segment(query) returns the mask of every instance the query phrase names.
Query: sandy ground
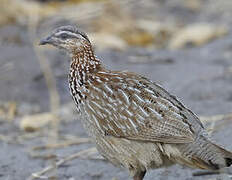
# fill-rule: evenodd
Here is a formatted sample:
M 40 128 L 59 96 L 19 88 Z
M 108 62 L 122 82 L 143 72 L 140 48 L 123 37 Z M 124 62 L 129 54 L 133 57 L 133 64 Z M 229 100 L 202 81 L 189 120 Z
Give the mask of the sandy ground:
M 171 93 L 175 95 L 188 107 L 194 112 L 200 116 L 205 116 L 231 113 L 232 109 L 232 73 L 231 69 L 232 65 L 232 33 L 230 30 L 228 35 L 200 47 L 188 48 L 184 50 L 159 50 L 140 48 L 129 48 L 124 51 L 102 50 L 96 52 L 108 68 L 116 70 L 127 70 L 136 72 L 144 75 L 163 86 Z M 39 107 L 39 112 L 47 111 L 49 107 L 48 97 L 48 92 L 43 75 L 40 69 L 26 32 L 25 28 L 13 25 L 9 25 L 0 28 L 0 38 L 18 37 L 19 42 L 1 41 L 0 48 L 0 88 L 0 101 L 16 101 L 19 105 L 30 106 L 23 109 L 34 107 Z M 29 155 L 28 151 L 34 146 L 46 143 L 46 138 L 35 138 L 19 143 L 0 141 L 0 180 L 23 180 L 28 178 L 32 173 L 40 170 L 47 166 L 49 162 L 40 158 L 33 158 Z M 56 175 L 57 179 L 66 180 L 111 180 L 109 179 L 120 180 L 129 179 L 127 171 L 116 168 L 109 163 L 101 160 L 81 159 L 76 159 L 58 168 Z M 57 81 L 57 85 L 61 98 L 62 105 L 72 101 L 68 89 L 67 77 L 69 61 L 65 54 L 54 50 L 48 50 L 46 53 Z M 176 165 L 169 168 L 149 171 L 144 179 L 149 180 L 155 179 L 164 180 L 177 180 L 182 179 L 186 180 L 221 179 L 229 179 L 228 175 L 216 175 L 200 177 L 193 177 L 192 173 L 197 171 Z M 59 135 L 69 134 L 81 137 L 87 136 L 74 111 L 71 115 L 69 121 L 61 122 Z M 225 120 L 217 124 L 227 123 L 219 128 L 213 133 L 213 139 L 228 149 L 232 150 L 231 138 L 232 130 L 232 123 Z M 17 120 L 13 122 L 0 121 L 0 135 L 15 137 L 24 133 L 19 128 Z M 71 146 L 53 151 L 59 159 L 69 154 L 94 146 L 91 144 L 82 144 L 84 145 Z M 230 24 L 230 19 L 225 17 L 223 20 Z M 214 19 L 211 17 L 203 16 L 207 19 Z M 187 19 L 191 19 L 189 14 Z

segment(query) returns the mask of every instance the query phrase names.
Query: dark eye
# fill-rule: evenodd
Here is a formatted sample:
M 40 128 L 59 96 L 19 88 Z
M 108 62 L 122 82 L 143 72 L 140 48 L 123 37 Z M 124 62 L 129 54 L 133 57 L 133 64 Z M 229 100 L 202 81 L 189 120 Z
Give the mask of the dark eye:
M 64 33 L 60 35 L 60 38 L 63 39 L 67 39 L 68 37 L 69 36 L 65 33 Z

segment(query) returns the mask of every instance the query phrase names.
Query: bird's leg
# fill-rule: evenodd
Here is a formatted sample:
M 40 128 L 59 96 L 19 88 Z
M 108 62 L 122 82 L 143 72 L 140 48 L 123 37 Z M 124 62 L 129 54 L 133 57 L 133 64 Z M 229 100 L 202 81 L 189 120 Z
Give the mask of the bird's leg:
M 143 180 L 144 177 L 146 173 L 146 171 L 140 171 L 138 172 L 134 175 L 133 180 Z

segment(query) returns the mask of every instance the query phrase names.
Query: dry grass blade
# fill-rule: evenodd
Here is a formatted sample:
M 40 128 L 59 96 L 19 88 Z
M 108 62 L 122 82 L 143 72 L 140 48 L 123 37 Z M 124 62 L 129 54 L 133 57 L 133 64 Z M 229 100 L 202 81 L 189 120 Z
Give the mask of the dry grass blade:
M 40 132 L 42 131 L 37 131 L 39 132 L 29 133 L 28 133 L 20 135 L 21 134 L 13 135 L 6 135 L 0 134 L 0 141 L 2 141 L 8 143 L 8 144 L 11 143 L 23 144 L 29 140 L 36 138 L 41 137 L 41 138 L 45 136 Z
M 30 152 L 30 156 L 33 158 L 41 159 L 46 160 L 56 159 L 58 157 L 54 154 L 50 154 L 52 153 L 43 154 L 35 153 Z
M 0 134 L 0 141 L 7 142 L 5 143 L 10 143 L 15 142 L 15 139 L 10 136 L 8 136 Z
M 221 114 L 217 115 L 200 117 L 201 121 L 205 124 L 210 123 L 209 128 L 208 126 L 207 130 L 210 135 L 217 130 L 223 127 L 225 127 L 226 123 L 227 124 L 231 122 L 228 120 L 232 120 L 232 113 L 228 113 L 230 114 Z M 222 121 L 218 124 L 217 122 L 220 121 Z M 216 122 L 217 124 L 216 126 Z
M 191 175 L 196 176 L 200 176 L 211 175 L 220 174 L 220 171 L 197 171 L 199 172 L 195 172 Z
M 45 137 L 45 133 L 41 131 L 37 131 L 35 132 L 28 133 L 24 133 L 21 135 L 17 136 L 19 141 L 22 142 L 30 140 L 36 138 L 40 138 Z
M 213 121 L 207 129 L 208 134 L 210 135 L 215 131 L 215 127 L 216 121 Z
M 219 174 L 223 174 L 231 178 L 232 170 L 232 168 L 230 167 L 226 167 L 228 168 L 223 168 L 219 170 L 209 171 L 198 171 L 193 173 L 192 175 L 195 176 L 199 176 L 212 175 Z M 223 177 L 222 179 L 224 179 Z M 227 179 L 226 177 L 225 179 Z
M 45 56 L 38 50 L 37 46 L 38 42 L 34 41 L 36 40 L 36 30 L 38 26 L 39 18 L 38 12 L 37 15 L 31 16 L 29 20 L 28 28 L 30 37 L 30 39 L 33 44 L 34 51 L 44 75 L 49 92 L 50 98 L 50 108 L 52 113 L 56 116 L 57 116 L 53 122 L 53 130 L 54 128 L 53 135 L 56 139 L 57 137 L 58 130 L 59 124 L 59 119 L 57 115 L 60 108 L 60 98 L 57 90 L 56 83 L 56 82 L 49 64 Z
M 9 107 L 7 117 L 7 119 L 12 120 L 15 118 L 16 112 L 16 102 L 9 102 Z
M 32 150 L 36 151 L 37 150 L 52 149 L 67 147 L 68 146 L 81 144 L 86 143 L 90 143 L 91 141 L 91 139 L 89 138 L 78 138 L 75 140 L 70 140 L 60 143 L 53 143 L 40 146 L 33 147 Z
M 54 113 L 50 113 L 51 112 L 47 113 L 39 113 L 31 115 L 27 115 L 23 116 L 20 122 L 20 129 L 21 129 L 27 132 L 33 132 L 41 129 L 47 126 L 53 122 L 56 121 L 57 116 L 54 115 Z
M 29 35 L 30 39 L 33 44 L 33 48 L 36 56 L 39 62 L 41 69 L 43 72 L 45 78 L 46 84 L 48 88 L 50 100 L 50 110 L 51 112 L 54 116 L 55 117 L 52 122 L 52 131 L 49 131 L 50 135 L 49 136 L 49 141 L 52 142 L 57 141 L 58 137 L 58 131 L 60 122 L 60 118 L 58 117 L 58 113 L 60 109 L 60 98 L 57 90 L 55 78 L 54 77 L 51 69 L 48 62 L 43 54 L 40 52 L 35 44 L 39 44 L 36 41 L 36 31 L 38 27 L 39 18 L 39 14 L 37 11 L 34 16 L 30 16 L 28 26 Z M 56 166 L 52 166 L 51 169 L 56 169 Z M 55 162 L 52 158 L 51 160 L 54 165 Z
M 53 166 L 51 165 L 45 168 L 41 171 L 35 173 L 31 173 L 33 174 L 27 179 L 30 180 L 34 179 L 39 178 L 43 179 L 47 177 L 43 176 L 45 174 L 55 169 L 61 165 L 69 161 L 77 158 L 82 157 L 82 158 L 85 157 L 85 158 L 96 153 L 97 151 L 95 147 L 91 148 L 88 149 L 84 150 L 83 150 L 74 154 L 68 156 L 58 161 L 55 165 L 56 166 Z
M 225 127 L 226 124 L 230 123 L 230 120 L 232 120 L 232 114 L 230 113 L 228 114 L 222 114 L 210 116 L 204 116 L 200 117 L 200 118 L 204 125 L 205 124 L 209 124 L 209 127 L 208 125 L 207 130 L 209 134 L 210 135 L 216 131 L 223 127 Z M 221 121 L 220 122 L 220 123 L 217 122 Z
M 215 122 L 220 120 L 227 119 L 232 119 L 232 113 L 228 113 L 230 114 L 222 114 L 210 116 L 201 116 L 200 118 L 203 123 L 206 123 L 215 121 Z
M 0 120 L 4 120 L 4 121 L 6 120 L 11 121 L 15 118 L 17 109 L 16 104 L 17 103 L 13 101 L 9 101 L 9 102 L 0 103 Z

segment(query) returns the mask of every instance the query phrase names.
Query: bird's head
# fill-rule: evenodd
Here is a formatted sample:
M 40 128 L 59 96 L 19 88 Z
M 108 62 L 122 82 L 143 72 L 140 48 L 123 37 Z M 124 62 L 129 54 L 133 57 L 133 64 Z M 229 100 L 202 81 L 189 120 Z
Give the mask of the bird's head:
M 85 46 L 91 45 L 90 44 L 90 42 L 86 34 L 84 33 L 74 26 L 73 26 L 67 25 L 69 26 L 62 26 L 58 28 L 57 28 L 52 32 L 45 38 L 41 39 L 39 45 L 44 45 L 49 44 L 61 49 L 63 49 L 69 52 L 69 53 L 73 53 L 75 52 L 77 53 L 83 50 Z

